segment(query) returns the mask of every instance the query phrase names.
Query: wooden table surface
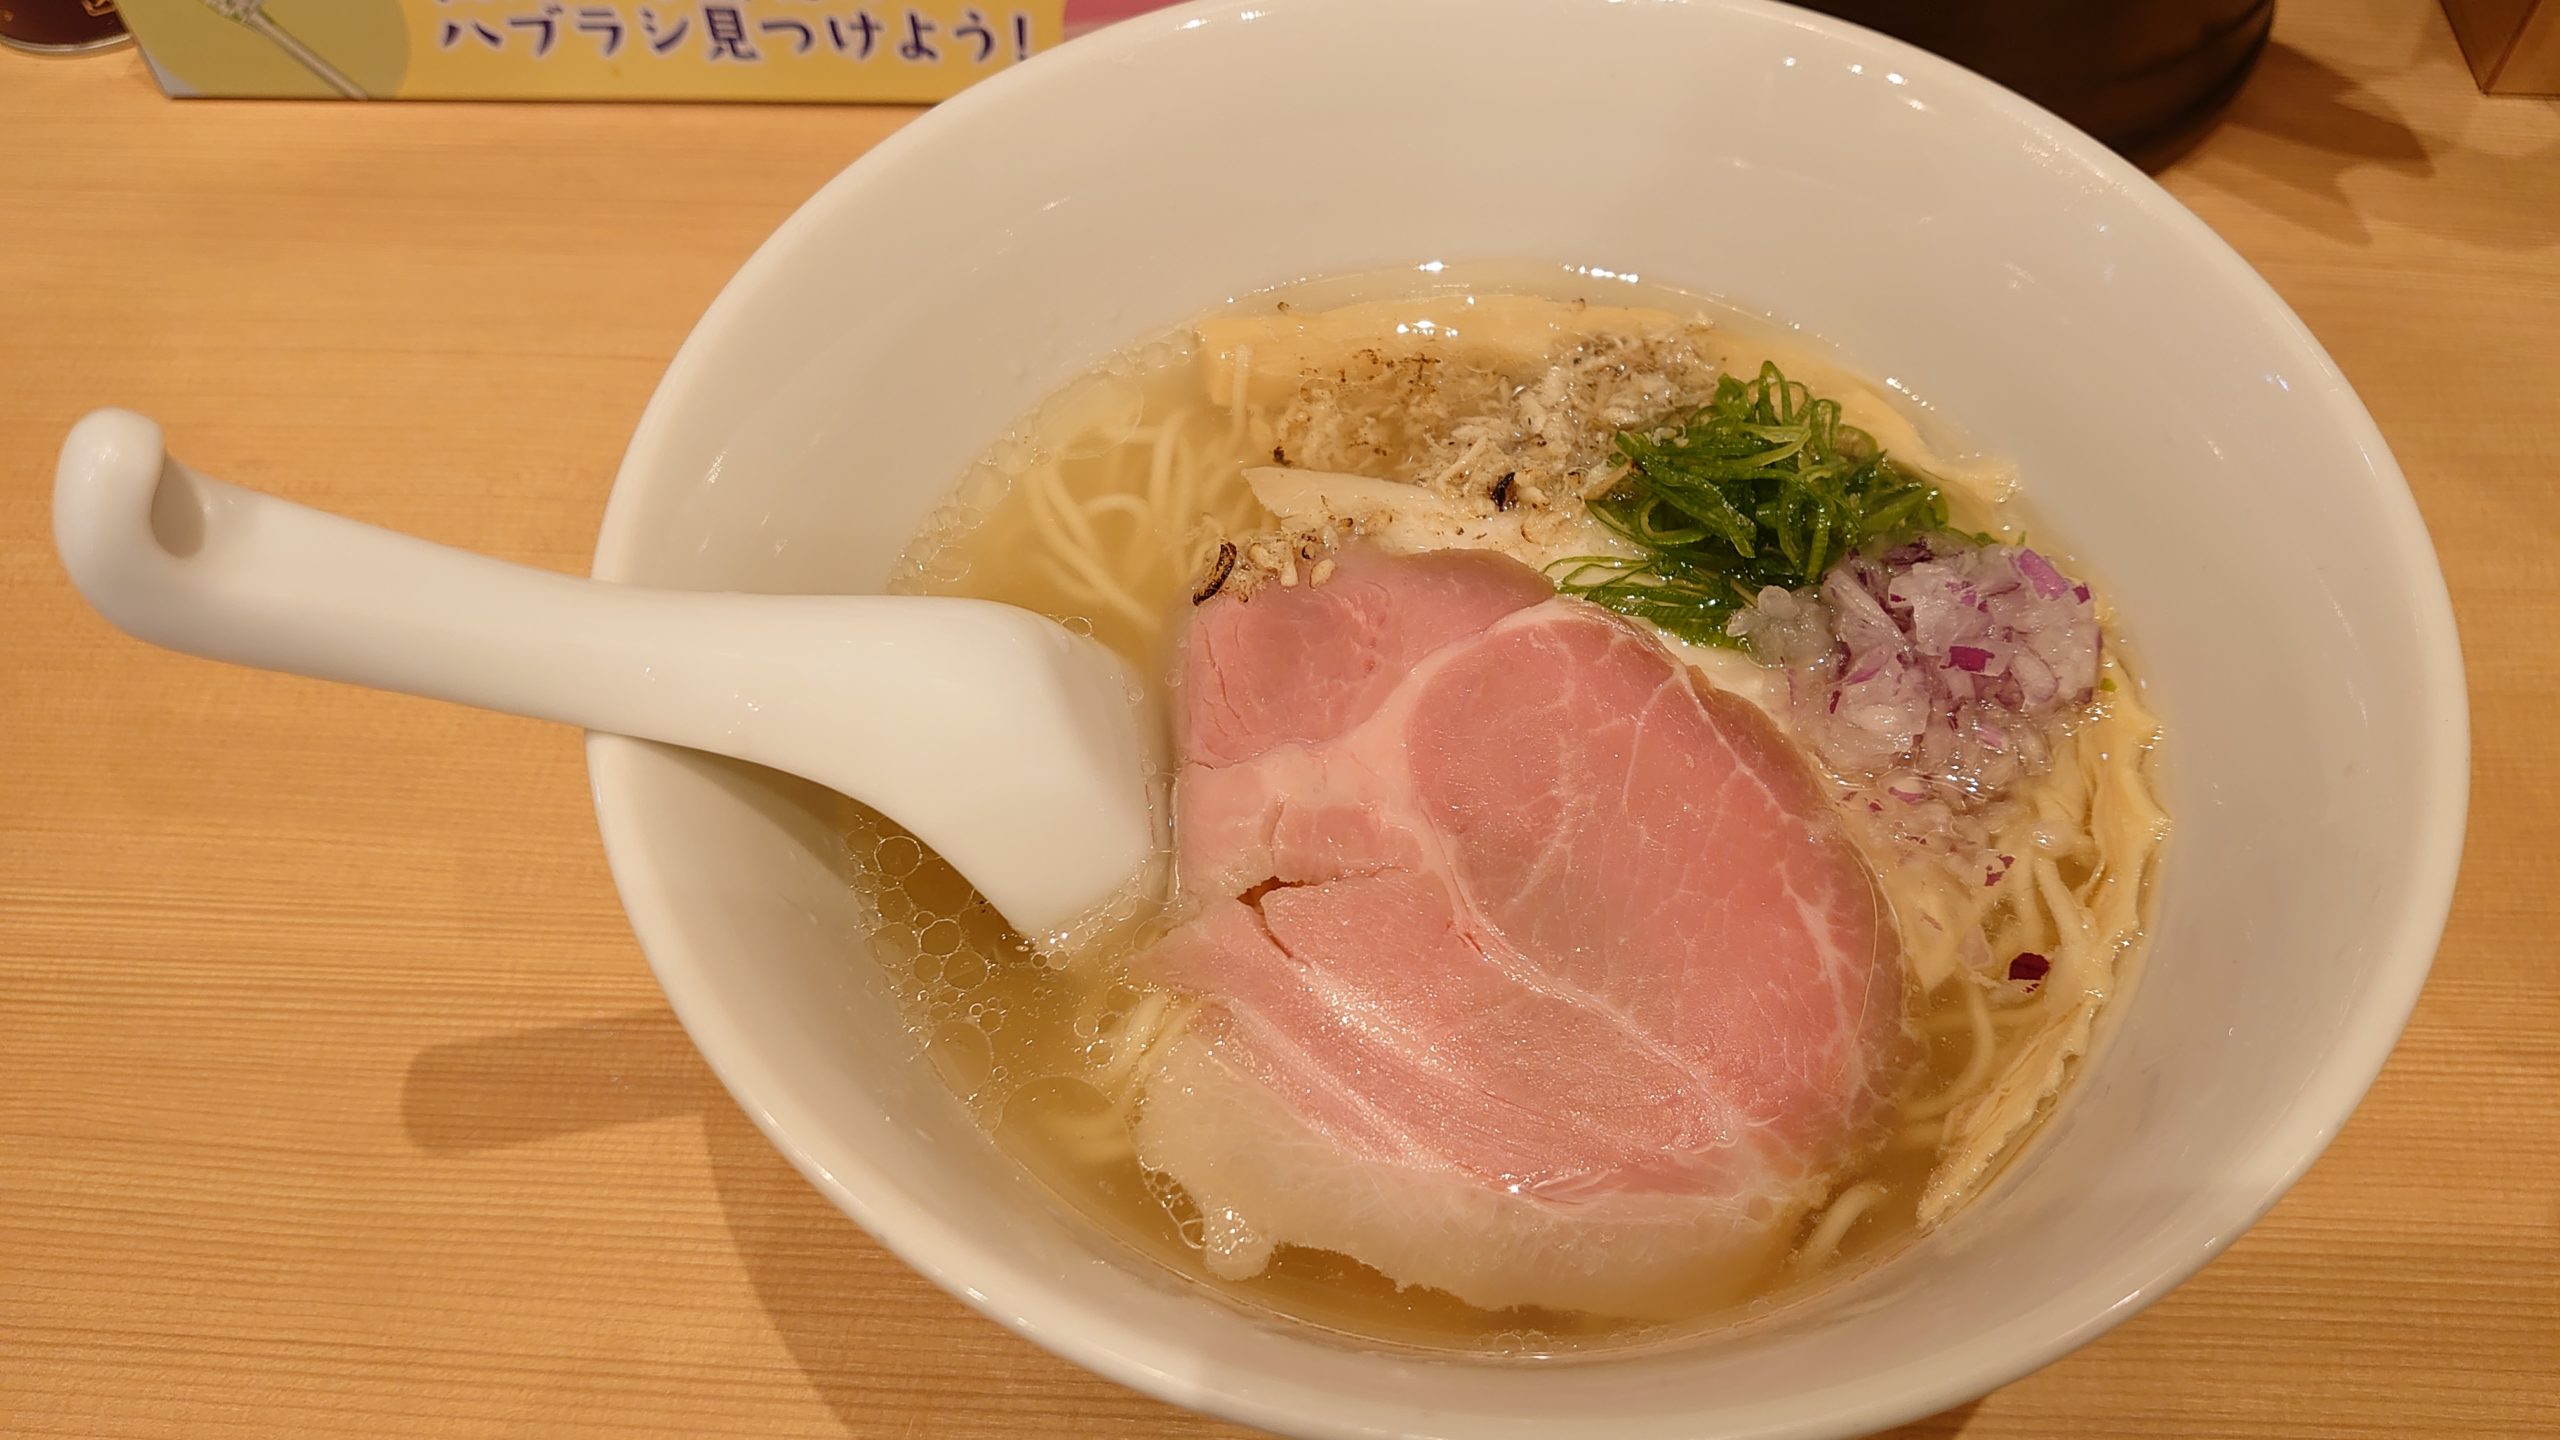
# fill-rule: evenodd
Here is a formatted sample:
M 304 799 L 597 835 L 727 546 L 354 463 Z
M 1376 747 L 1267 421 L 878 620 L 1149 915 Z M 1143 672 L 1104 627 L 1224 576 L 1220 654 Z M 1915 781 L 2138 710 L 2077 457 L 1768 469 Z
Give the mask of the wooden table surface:
M 582 572 L 618 454 L 660 369 L 733 266 L 812 189 L 908 117 L 888 110 L 169 104 L 130 54 L 71 62 L 0 55 L 0 1435 L 19 1436 L 1197 1436 L 1238 1434 L 1093 1379 L 985 1322 L 890 1260 L 787 1169 L 723 1094 L 668 1015 L 620 915 L 594 836 L 577 736 L 563 729 L 183 660 L 124 640 L 76 602 L 50 550 L 47 503 L 54 446 L 78 412 L 117 401 L 160 415 L 192 462 L 369 520 L 537 565 Z M 2228 122 L 2167 181 L 2263 271 L 2335 353 L 2397 449 L 2440 547 L 2463 623 L 2477 727 L 2472 833 L 2457 905 L 2432 983 L 2378 1088 L 2306 1182 L 2204 1274 L 2106 1340 L 1905 1436 L 2560 1436 L 2560 744 L 2560 102 L 2480 97 L 2428 0 L 2286 0 L 2274 48 Z

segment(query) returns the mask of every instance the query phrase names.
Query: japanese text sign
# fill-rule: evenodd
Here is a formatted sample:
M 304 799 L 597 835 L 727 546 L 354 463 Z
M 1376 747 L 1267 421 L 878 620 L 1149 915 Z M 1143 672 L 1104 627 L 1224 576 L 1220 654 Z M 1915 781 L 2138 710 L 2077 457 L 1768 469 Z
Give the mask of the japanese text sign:
M 725 4 L 668 0 L 122 0 L 121 10 L 166 90 L 175 95 L 445 99 L 669 100 L 674 99 L 906 102 L 935 101 L 1082 30 L 1171 3 L 1167 0 L 744 0 Z

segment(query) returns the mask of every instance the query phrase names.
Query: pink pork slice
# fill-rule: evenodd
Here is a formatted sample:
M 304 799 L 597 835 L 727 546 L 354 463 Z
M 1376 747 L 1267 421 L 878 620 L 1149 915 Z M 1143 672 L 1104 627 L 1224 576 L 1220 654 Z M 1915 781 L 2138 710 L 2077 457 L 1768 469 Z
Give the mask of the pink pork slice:
M 1703 683 L 1645 630 L 1553 588 L 1524 565 L 1480 551 L 1397 557 L 1355 547 L 1327 582 L 1214 598 L 1198 610 L 1185 646 L 1176 806 L 1178 889 L 1193 915 L 1139 961 L 1141 972 L 1209 1002 L 1151 1080 L 1138 1134 L 1143 1159 L 1181 1183 L 1203 1210 L 1214 1268 L 1251 1275 L 1285 1242 L 1342 1251 L 1407 1284 L 1434 1285 L 1477 1303 L 1666 1314 L 1750 1282 L 1782 1249 L 1798 1220 L 1866 1143 L 1903 1048 L 1899 949 L 1874 883 L 1804 762 L 1758 710 Z

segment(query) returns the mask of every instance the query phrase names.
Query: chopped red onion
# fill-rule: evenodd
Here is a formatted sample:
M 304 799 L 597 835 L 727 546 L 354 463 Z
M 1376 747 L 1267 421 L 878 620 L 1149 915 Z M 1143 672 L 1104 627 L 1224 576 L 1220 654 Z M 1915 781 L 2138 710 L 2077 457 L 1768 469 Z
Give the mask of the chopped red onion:
M 1994 791 L 2048 762 L 2053 738 L 2095 694 L 2102 642 L 2090 593 L 2033 550 L 1932 534 L 1906 542 L 1875 558 L 1852 551 L 1827 573 L 1817 591 L 1766 590 L 1730 626 L 1763 661 L 1789 671 L 1801 729 L 1826 761 L 1846 779 L 1879 782 L 1906 773 L 1912 783 L 1883 786 L 1906 806 L 1928 800 L 1953 806 Z
M 2016 550 L 2014 562 L 2018 571 L 2030 581 L 2039 596 L 2049 599 L 2058 599 L 2076 588 L 2046 559 L 2031 549 L 2021 547 Z
M 2007 971 L 2008 979 L 2030 989 L 2037 988 L 2050 972 L 2051 966 L 2046 956 L 2035 952 L 2021 952 L 2010 961 Z
M 2017 858 L 1998 849 L 2008 788 L 2050 765 L 2056 743 L 2096 694 L 2102 641 L 2090 593 L 2031 550 L 1931 534 L 1903 543 L 1875 558 L 1854 551 L 1829 570 L 1818 589 L 1765 589 L 1728 626 L 1762 662 L 1785 671 L 1798 732 L 1848 787 L 1847 802 L 1910 862 L 1939 865 L 1959 879 L 1996 887 L 2012 874 Z M 1996 962 L 1977 939 L 1969 964 L 1988 972 Z

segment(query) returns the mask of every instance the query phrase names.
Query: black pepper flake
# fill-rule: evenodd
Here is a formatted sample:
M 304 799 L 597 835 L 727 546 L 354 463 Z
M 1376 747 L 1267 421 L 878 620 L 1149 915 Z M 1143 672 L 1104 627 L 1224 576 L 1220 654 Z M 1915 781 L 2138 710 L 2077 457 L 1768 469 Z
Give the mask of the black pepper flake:
M 1231 541 L 1221 541 L 1208 578 L 1194 592 L 1193 602 L 1195 606 L 1204 603 L 1220 591 L 1232 574 L 1239 558 L 1237 548 Z
M 2007 974 L 2010 980 L 2032 990 L 2038 987 L 2049 973 L 2051 968 L 2049 960 L 2044 955 L 2034 952 L 2021 952 L 2010 961 Z
M 1509 511 L 1514 504 L 1515 472 L 1507 472 L 1491 487 L 1490 498 L 1492 503 L 1497 511 Z
M 1288 465 L 1288 460 L 1284 445 L 1275 444 L 1272 450 L 1272 459 L 1275 464 L 1282 465 Z

